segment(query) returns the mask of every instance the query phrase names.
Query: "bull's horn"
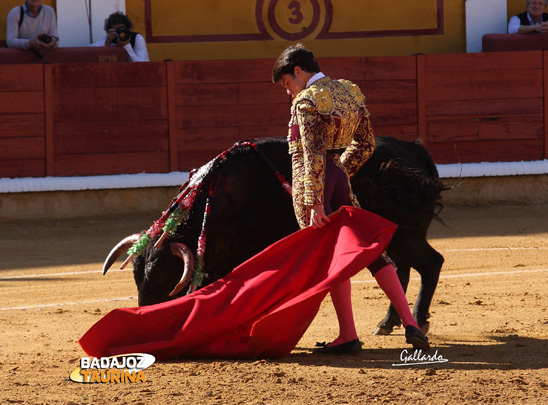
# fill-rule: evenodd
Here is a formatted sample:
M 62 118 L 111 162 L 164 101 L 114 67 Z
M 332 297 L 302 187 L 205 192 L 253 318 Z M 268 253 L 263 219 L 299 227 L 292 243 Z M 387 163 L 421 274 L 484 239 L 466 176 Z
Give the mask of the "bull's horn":
M 171 251 L 174 255 L 179 257 L 183 260 L 184 264 L 184 269 L 182 277 L 169 296 L 173 296 L 179 293 L 190 281 L 193 273 L 194 267 L 194 257 L 192 253 L 188 247 L 182 243 L 172 242 L 170 245 Z
M 136 242 L 140 239 L 140 234 L 136 233 L 127 237 L 122 240 L 111 250 L 106 259 L 103 266 L 102 274 L 105 275 L 114 262 Z

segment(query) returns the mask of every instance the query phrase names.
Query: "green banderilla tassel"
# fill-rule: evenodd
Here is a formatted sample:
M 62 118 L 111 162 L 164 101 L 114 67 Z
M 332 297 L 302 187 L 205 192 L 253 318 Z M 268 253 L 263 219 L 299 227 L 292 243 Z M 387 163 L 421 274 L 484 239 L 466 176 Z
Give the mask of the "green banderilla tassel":
M 162 230 L 171 234 L 175 234 L 174 233 L 178 227 L 188 215 L 188 210 L 178 207 L 169 217 L 166 221 L 164 226 Z
M 191 282 L 191 285 L 198 286 L 196 287 L 201 287 L 203 283 L 204 278 L 203 269 L 203 260 L 199 257 L 196 261 L 194 270 Z
M 151 240 L 150 236 L 146 233 L 142 235 L 138 241 L 134 243 L 132 247 L 127 251 L 128 255 L 132 255 L 137 256 L 143 253 L 146 248 L 151 241 Z

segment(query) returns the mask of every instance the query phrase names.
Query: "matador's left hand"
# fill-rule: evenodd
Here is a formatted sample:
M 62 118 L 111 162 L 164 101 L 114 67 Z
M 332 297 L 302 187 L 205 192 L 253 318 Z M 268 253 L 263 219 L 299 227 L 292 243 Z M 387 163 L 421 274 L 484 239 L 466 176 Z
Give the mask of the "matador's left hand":
M 325 212 L 323 204 L 316 204 L 318 205 L 313 205 L 311 208 L 311 213 L 310 226 L 311 226 L 315 229 L 320 228 L 324 226 L 331 221 L 325 214 Z

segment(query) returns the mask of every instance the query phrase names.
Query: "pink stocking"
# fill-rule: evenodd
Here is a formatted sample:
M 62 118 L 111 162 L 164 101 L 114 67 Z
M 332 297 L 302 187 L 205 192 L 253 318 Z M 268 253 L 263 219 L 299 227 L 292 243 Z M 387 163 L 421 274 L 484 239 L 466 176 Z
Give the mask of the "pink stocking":
M 330 289 L 330 293 L 337 316 L 340 330 L 339 337 L 330 344 L 330 346 L 341 344 L 354 340 L 358 338 L 354 322 L 351 297 L 351 283 L 349 279 Z
M 404 327 L 411 325 L 419 328 L 410 310 L 409 305 L 395 269 L 392 265 L 387 265 L 374 274 L 374 276 L 378 284 L 396 309 L 403 323 Z

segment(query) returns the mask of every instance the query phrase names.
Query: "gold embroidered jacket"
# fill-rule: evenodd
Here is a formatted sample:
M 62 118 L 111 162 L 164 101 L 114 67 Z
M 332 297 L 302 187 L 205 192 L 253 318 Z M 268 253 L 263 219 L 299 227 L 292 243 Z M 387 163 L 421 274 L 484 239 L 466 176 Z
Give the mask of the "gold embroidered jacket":
M 349 177 L 353 176 L 373 153 L 375 142 L 368 111 L 365 105 L 365 98 L 357 85 L 347 80 L 332 80 L 328 77 L 323 77 L 297 95 L 292 104 L 288 138 L 290 155 L 292 154 L 294 191 L 304 194 L 300 196 L 294 195 L 294 205 L 303 204 L 307 206 L 323 204 L 326 152 L 346 148 L 340 159 Z

